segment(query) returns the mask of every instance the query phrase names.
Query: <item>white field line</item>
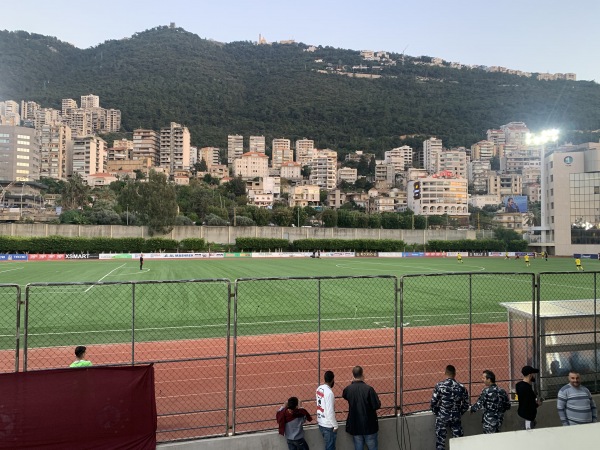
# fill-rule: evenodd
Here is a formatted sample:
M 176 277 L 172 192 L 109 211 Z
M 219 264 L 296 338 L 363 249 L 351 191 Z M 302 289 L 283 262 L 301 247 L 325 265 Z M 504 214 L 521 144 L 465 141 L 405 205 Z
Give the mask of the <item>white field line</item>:
M 417 268 L 427 270 L 431 272 L 438 273 L 445 273 L 468 272 L 472 272 L 472 270 L 450 270 L 446 269 L 442 270 L 432 268 L 428 266 L 420 266 L 412 265 L 406 268 Z M 346 263 L 339 264 L 335 264 L 336 267 L 356 270 L 367 271 L 380 271 L 383 269 L 373 268 L 366 268 L 361 265 L 359 266 Z M 369 265 L 377 265 L 386 266 L 390 267 L 382 270 L 392 270 L 403 269 L 403 267 L 397 264 L 383 263 L 369 263 Z M 461 265 L 462 268 L 473 267 L 479 271 L 483 271 L 487 270 L 482 266 L 464 265 L 465 264 Z
M 102 280 L 110 275 L 115 271 L 126 265 L 126 263 L 125 263 L 120 266 L 112 270 L 105 275 L 96 282 L 101 282 Z M 87 289 L 85 290 L 85 294 L 86 293 L 94 287 L 94 285 L 92 285 Z
M 20 267 L 4 270 L 0 271 L 0 273 L 10 272 L 11 271 L 20 270 L 24 268 L 24 266 L 21 267 Z
M 205 325 L 176 326 L 174 327 L 160 327 L 138 328 L 134 331 L 167 330 L 175 330 L 220 327 L 226 327 L 225 323 L 221 324 Z M 93 330 L 54 332 L 34 334 L 29 334 L 32 336 L 60 335 L 87 333 L 129 332 L 131 329 L 114 329 L 110 330 Z M 252 326 L 259 325 L 282 324 L 305 323 L 316 322 L 316 320 L 300 320 L 278 321 L 244 322 L 238 323 L 238 326 Z M 345 318 L 321 319 L 321 321 L 335 321 L 362 320 L 366 319 L 373 320 L 373 324 L 394 323 L 387 317 L 347 317 Z M 460 314 L 438 314 L 434 317 L 445 316 L 460 316 Z M 412 317 L 432 317 L 424 315 L 421 316 L 415 315 L 413 316 L 405 316 L 405 319 Z M 430 319 L 414 320 L 415 321 L 429 321 Z M 490 314 L 488 313 L 473 313 L 473 315 L 478 314 Z M 503 313 L 497 313 L 503 315 Z

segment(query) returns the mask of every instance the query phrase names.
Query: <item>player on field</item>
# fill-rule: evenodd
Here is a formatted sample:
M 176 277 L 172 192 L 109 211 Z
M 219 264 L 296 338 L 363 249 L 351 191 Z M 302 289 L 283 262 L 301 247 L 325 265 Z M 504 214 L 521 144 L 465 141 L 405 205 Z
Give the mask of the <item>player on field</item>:
M 458 253 L 457 254 L 457 262 L 459 263 L 463 263 L 462 256 L 460 252 Z
M 530 267 L 530 258 L 528 254 L 527 253 L 524 257 L 524 262 L 525 260 L 526 267 Z
M 577 271 L 584 271 L 583 267 L 582 266 L 580 258 L 576 258 L 575 260 L 576 268 Z

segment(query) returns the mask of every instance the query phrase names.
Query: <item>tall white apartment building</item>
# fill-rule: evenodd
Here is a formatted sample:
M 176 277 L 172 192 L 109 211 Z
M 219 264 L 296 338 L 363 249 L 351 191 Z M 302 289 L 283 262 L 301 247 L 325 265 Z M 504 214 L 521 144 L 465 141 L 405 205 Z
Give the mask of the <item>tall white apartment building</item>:
M 440 215 L 447 214 L 451 216 L 468 216 L 468 181 L 464 178 L 441 178 L 431 176 L 408 182 L 407 205 L 417 215 Z
M 23 100 L 21 103 L 21 107 L 20 111 L 21 115 L 21 119 L 24 121 L 33 121 L 35 118 L 35 112 L 42 108 L 37 102 L 31 101 L 27 101 Z
M 82 137 L 89 136 L 93 134 L 93 128 L 92 124 L 93 120 L 91 110 L 79 108 L 75 109 L 72 109 L 68 118 L 67 124 L 71 127 L 74 135 L 78 137 Z
M 19 113 L 19 105 L 16 101 L 8 100 L 0 103 L 0 124 L 3 124 L 13 126 L 21 126 L 21 117 Z
M 295 141 L 296 158 L 296 162 L 300 163 L 303 166 L 308 165 L 311 160 L 316 156 L 316 150 L 314 144 L 314 140 L 304 139 L 300 139 Z
M 444 151 L 438 154 L 436 168 L 436 173 L 447 171 L 451 172 L 455 177 L 462 178 L 467 178 L 468 174 L 468 159 L 465 151 L 455 150 L 451 150 L 447 151 Z
M 50 108 L 41 108 L 34 111 L 33 116 L 33 124 L 35 129 L 39 130 L 45 125 L 57 125 L 61 123 L 60 111 Z
M 376 161 L 375 174 L 375 182 L 383 182 L 389 187 L 393 186 L 395 182 L 395 176 L 396 172 L 393 164 L 387 163 L 384 161 Z
M 240 159 L 244 152 L 243 141 L 243 135 L 228 135 L 228 150 L 227 155 L 228 165 L 232 168 L 234 164 L 234 160 Z
M 116 132 L 120 130 L 121 126 L 121 111 L 117 109 L 107 109 L 105 113 L 106 115 L 105 125 L 104 132 Z
M 293 161 L 293 151 L 291 148 L 291 141 L 288 139 L 281 138 L 277 138 L 272 140 L 272 168 L 280 168 L 282 163 L 287 162 Z
M 522 175 L 513 173 L 511 174 L 491 174 L 488 178 L 488 194 L 493 195 L 498 195 L 501 197 L 515 195 L 521 195 L 522 191 Z
M 404 157 L 404 152 L 399 148 L 395 148 L 384 153 L 384 158 L 383 163 L 393 166 L 395 172 L 399 173 L 405 170 L 406 163 Z
M 522 181 L 523 185 L 532 184 L 539 184 L 541 181 L 541 164 L 539 163 L 537 164 L 526 164 L 522 169 Z
M 64 117 L 68 117 L 71 113 L 71 111 L 78 108 L 77 102 L 73 99 L 62 99 L 62 103 L 61 114 Z
M 0 125 L 0 180 L 7 180 L 26 181 L 39 179 L 40 167 L 40 158 L 39 141 L 34 129 L 30 128 L 10 125 Z
M 249 139 L 249 152 L 264 153 L 266 152 L 266 144 L 265 137 L 263 136 L 250 136 Z
M 477 160 L 471 161 L 468 165 L 468 178 L 469 182 L 473 187 L 473 191 L 479 193 L 483 192 L 487 192 L 488 188 L 488 180 L 491 173 L 491 164 L 490 160 Z
M 309 164 L 311 171 L 309 179 L 310 179 L 310 184 L 315 185 L 328 190 L 335 189 L 337 182 L 337 152 L 327 149 L 317 151 L 317 156 L 312 159 Z
M 506 142 L 505 137 L 505 133 L 503 129 L 488 129 L 486 135 L 487 133 L 487 141 L 491 141 L 494 145 L 499 146 L 503 146 Z
M 84 178 L 90 175 L 104 172 L 106 157 L 106 142 L 101 138 L 94 136 L 89 136 L 85 137 L 80 137 L 73 139 L 73 144 L 71 150 L 68 155 L 68 159 L 69 175 L 78 174 Z
M 338 178 L 338 182 L 346 181 L 348 183 L 355 183 L 358 177 L 356 168 L 349 168 L 345 167 L 347 168 L 342 168 L 338 169 L 337 174 Z
M 190 133 L 188 128 L 177 123 L 171 121 L 170 126 L 161 128 L 160 135 L 160 146 L 159 155 L 161 167 L 168 168 L 171 174 L 176 170 L 188 170 L 190 166 Z
M 136 129 L 133 133 L 133 149 L 131 155 L 132 160 L 146 160 L 146 158 L 150 158 L 152 166 L 158 166 L 160 163 L 160 140 L 159 133 L 153 130 L 145 129 Z
M 240 158 L 234 160 L 234 176 L 238 177 L 239 176 L 245 180 L 256 178 L 267 178 L 269 173 L 268 170 L 268 156 L 262 153 L 248 152 L 243 154 Z
M 99 108 L 100 106 L 99 96 L 98 96 L 91 94 L 87 94 L 89 95 L 81 96 L 81 108 L 87 109 L 92 108 Z
M 212 166 L 219 165 L 220 161 L 219 148 L 215 147 L 203 147 L 198 150 L 197 162 L 200 162 L 203 158 L 207 166 L 207 168 L 211 168 Z
M 483 140 L 476 143 L 471 146 L 471 160 L 491 160 L 495 155 L 495 145 L 493 141 L 487 140 Z
M 503 131 L 505 136 L 505 144 L 512 144 L 522 148 L 526 143 L 526 137 L 530 132 L 528 128 L 525 123 L 521 122 L 511 122 L 508 124 L 500 126 Z
M 40 144 L 40 176 L 56 179 L 66 179 L 67 175 L 67 155 L 73 145 L 71 129 L 68 125 L 60 124 L 45 124 L 38 129 Z
M 436 167 L 438 156 L 442 151 L 443 148 L 441 140 L 433 137 L 428 139 L 423 142 L 423 164 L 424 168 L 428 173 L 432 174 L 437 171 L 437 167 Z

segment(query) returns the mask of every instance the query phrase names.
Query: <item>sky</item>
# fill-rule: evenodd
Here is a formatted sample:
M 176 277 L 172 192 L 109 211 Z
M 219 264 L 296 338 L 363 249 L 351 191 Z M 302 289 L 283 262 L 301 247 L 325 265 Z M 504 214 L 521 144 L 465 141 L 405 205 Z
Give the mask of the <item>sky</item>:
M 222 42 L 257 41 L 260 33 L 270 42 L 292 39 L 302 43 L 358 50 L 384 50 L 414 56 L 440 57 L 447 61 L 478 65 L 499 66 L 531 72 L 575 73 L 578 80 L 600 80 L 599 34 L 600 0 L 505 0 L 498 2 L 490 0 L 259 0 L 105 0 L 98 2 L 75 0 L 18 0 L 3 6 L 0 15 L 0 29 L 12 31 L 19 30 L 53 36 L 81 48 L 87 48 L 112 39 L 120 39 L 145 30 L 173 22 L 178 26 L 201 37 Z

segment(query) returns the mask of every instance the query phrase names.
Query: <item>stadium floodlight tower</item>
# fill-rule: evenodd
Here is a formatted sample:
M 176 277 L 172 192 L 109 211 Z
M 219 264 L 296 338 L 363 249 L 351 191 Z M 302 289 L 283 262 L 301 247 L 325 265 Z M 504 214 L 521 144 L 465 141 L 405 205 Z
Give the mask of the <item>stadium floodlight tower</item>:
M 548 221 L 547 212 L 548 208 L 547 201 L 548 200 L 547 189 L 548 184 L 547 177 L 547 169 L 545 160 L 546 144 L 548 143 L 557 142 L 559 135 L 559 129 L 548 129 L 537 133 L 528 133 L 526 136 L 526 144 L 529 146 L 540 146 L 541 178 L 541 223 L 539 229 L 541 233 L 541 243 L 544 248 L 543 250 L 547 252 L 546 244 L 547 240 L 547 235 L 550 228 Z

